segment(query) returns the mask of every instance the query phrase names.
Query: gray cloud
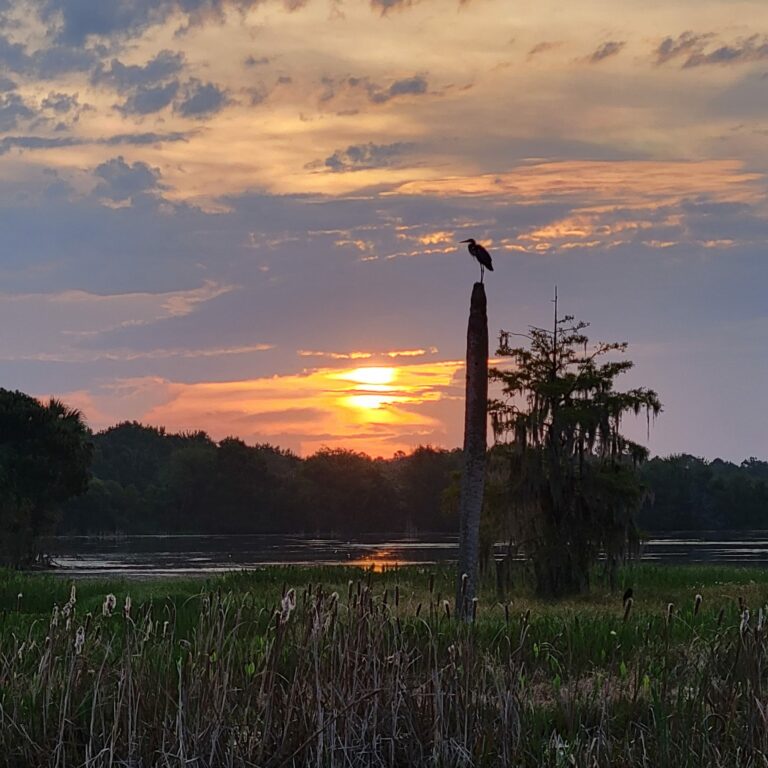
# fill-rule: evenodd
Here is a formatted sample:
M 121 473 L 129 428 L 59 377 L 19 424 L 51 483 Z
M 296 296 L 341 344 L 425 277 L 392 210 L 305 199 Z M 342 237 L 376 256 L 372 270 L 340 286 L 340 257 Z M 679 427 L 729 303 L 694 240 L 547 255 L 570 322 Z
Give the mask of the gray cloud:
M 16 136 L 10 136 L 0 139 L 0 156 L 6 154 L 13 149 L 28 150 L 40 150 L 73 146 L 98 145 L 112 146 L 127 145 L 141 146 L 166 142 L 187 141 L 187 134 L 180 132 L 161 133 L 147 132 L 148 133 L 120 134 L 97 140 L 90 140 L 72 136 L 62 137 L 52 137 L 28 135 Z
M 133 114 L 144 115 L 156 112 L 167 106 L 172 102 L 179 90 L 179 83 L 176 79 L 166 84 L 157 86 L 140 86 L 117 108 L 125 114 Z
M 17 86 L 16 82 L 4 76 L 0 75 L 0 92 L 5 92 L 15 90 Z
M 266 65 L 270 63 L 271 59 L 270 57 L 264 56 L 257 58 L 251 55 L 245 59 L 244 64 L 247 67 L 253 67 Z
M 139 34 L 145 29 L 164 20 L 178 4 L 167 0 L 133 0 L 129 2 L 102 2 L 102 0 L 45 0 L 41 8 L 41 18 L 51 25 L 58 40 L 70 45 L 82 45 L 90 36 L 103 36 Z
M 531 58 L 539 54 L 552 50 L 561 46 L 563 42 L 559 41 L 541 41 L 533 46 L 528 52 L 528 57 Z
M 30 55 L 27 51 L 27 47 L 20 43 L 11 42 L 6 36 L 0 35 L 0 62 L 10 71 L 34 76 L 44 79 L 49 79 L 66 72 L 88 71 L 97 65 L 103 51 L 76 47 L 69 47 L 56 44 L 41 48 Z
M 676 38 L 670 37 L 666 37 L 658 46 L 655 52 L 657 64 L 663 64 L 673 59 L 700 49 L 714 36 L 710 33 L 702 34 L 696 34 L 691 31 L 685 31 Z
M 713 33 L 697 34 L 687 30 L 676 37 L 667 37 L 656 47 L 655 54 L 657 64 L 664 64 L 672 60 L 683 59 L 682 68 L 689 68 L 708 65 L 725 65 L 768 60 L 768 37 L 756 34 L 745 38 L 740 38 L 731 43 L 716 46 L 707 50 L 708 46 L 716 37 Z
M 188 141 L 188 134 L 181 132 L 158 133 L 152 132 L 145 132 L 143 133 L 136 133 L 118 134 L 103 140 L 101 143 L 108 145 L 117 145 L 121 144 L 136 145 L 146 145 L 167 142 Z
M 244 11 L 259 4 L 263 0 L 132 0 L 128 2 L 106 2 L 102 0 L 44 0 L 40 9 L 41 17 L 50 27 L 57 40 L 65 44 L 75 46 L 84 44 L 90 37 L 129 37 L 139 35 L 151 27 L 162 23 L 175 14 L 181 15 L 186 21 L 187 26 L 199 23 L 209 18 L 222 19 L 227 7 Z
M 4 64 L 10 70 L 16 72 L 21 72 L 28 68 L 30 64 L 30 59 L 23 44 L 11 42 L 8 37 L 0 34 L 0 63 Z
M 96 196 L 110 199 L 117 202 L 131 200 L 137 196 L 160 188 L 159 180 L 160 176 L 159 172 L 145 163 L 138 161 L 131 164 L 127 163 L 121 155 L 96 167 L 93 174 L 102 179 L 93 192 Z
M 428 81 L 424 75 L 414 75 L 409 77 L 396 80 L 387 86 L 382 86 L 364 77 L 348 77 L 345 83 L 352 88 L 360 88 L 364 89 L 372 103 L 379 104 L 385 103 L 397 97 L 409 95 L 422 95 L 428 93 Z M 336 96 L 335 83 L 327 77 L 322 80 L 325 89 L 321 97 L 321 101 L 327 101 Z
M 14 129 L 20 120 L 30 119 L 35 116 L 35 112 L 27 106 L 19 94 L 12 92 L 0 96 L 0 131 L 6 131 Z
M 589 63 L 595 64 L 618 54 L 626 46 L 626 41 L 606 41 L 599 46 L 587 59 Z
M 23 149 L 46 149 L 82 145 L 83 141 L 73 137 L 51 137 L 29 136 L 12 136 L 0 139 L 0 155 L 6 154 L 14 148 Z
M 194 78 L 186 85 L 182 99 L 176 105 L 176 110 L 183 116 L 196 118 L 206 116 L 217 112 L 223 108 L 228 102 L 227 92 L 212 83 L 204 83 Z
M 397 142 L 390 144 L 382 145 L 371 143 L 350 146 L 343 150 L 339 149 L 323 161 L 317 161 L 309 166 L 316 168 L 321 167 L 333 173 L 337 173 L 378 168 L 390 167 L 394 164 L 396 159 L 411 150 L 414 145 L 410 143 Z
M 52 79 L 62 73 L 71 72 L 87 72 L 97 65 L 104 51 L 55 45 L 38 50 L 31 56 L 28 69 L 34 74 L 44 79 Z
M 144 65 L 126 65 L 114 57 L 108 70 L 101 66 L 94 72 L 92 79 L 94 83 L 108 83 L 114 86 L 118 91 L 122 91 L 141 86 L 154 85 L 167 80 L 176 75 L 182 70 L 186 59 L 182 53 L 163 50 Z
M 692 52 L 684 64 L 685 68 L 711 64 L 727 64 L 768 60 L 768 38 L 756 34 L 748 38 L 741 39 L 732 44 L 720 46 L 709 52 L 700 51 Z
M 42 100 L 41 105 L 44 109 L 48 109 L 59 114 L 65 114 L 71 111 L 76 111 L 79 107 L 78 94 L 71 94 L 55 92 L 51 92 Z

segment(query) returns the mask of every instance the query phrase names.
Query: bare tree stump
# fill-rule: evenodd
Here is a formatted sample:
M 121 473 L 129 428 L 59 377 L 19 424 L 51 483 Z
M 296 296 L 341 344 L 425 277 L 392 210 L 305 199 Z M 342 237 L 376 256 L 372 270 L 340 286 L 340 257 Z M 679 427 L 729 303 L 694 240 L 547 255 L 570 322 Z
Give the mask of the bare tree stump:
M 467 335 L 465 422 L 460 502 L 459 562 L 456 595 L 456 616 L 468 622 L 473 616 L 473 601 L 477 593 L 479 550 L 479 529 L 484 490 L 487 435 L 488 362 L 487 302 L 483 283 L 475 282 L 472 292 Z

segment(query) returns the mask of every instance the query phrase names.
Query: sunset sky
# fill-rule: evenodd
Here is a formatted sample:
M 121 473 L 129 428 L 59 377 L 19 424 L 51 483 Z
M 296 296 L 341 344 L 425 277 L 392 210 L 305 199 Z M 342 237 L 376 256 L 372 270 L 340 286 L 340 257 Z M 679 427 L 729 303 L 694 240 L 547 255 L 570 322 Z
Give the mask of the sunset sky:
M 590 0 L 522 2 L 511 0 L 0 0 L 0 387 L 58 396 L 81 408 L 95 430 L 125 419 L 279 445 L 307 454 L 323 445 L 348 447 L 384 456 L 422 444 L 460 446 L 462 430 L 463 358 L 470 290 L 480 271 L 459 241 L 473 236 L 490 248 L 496 271 L 486 275 L 491 335 L 550 322 L 555 284 L 563 310 L 589 322 L 594 339 L 627 341 L 636 367 L 624 384 L 656 388 L 666 409 L 646 438 L 645 421 L 627 427 L 656 453 L 688 452 L 712 458 L 768 457 L 768 5 L 762 0 Z

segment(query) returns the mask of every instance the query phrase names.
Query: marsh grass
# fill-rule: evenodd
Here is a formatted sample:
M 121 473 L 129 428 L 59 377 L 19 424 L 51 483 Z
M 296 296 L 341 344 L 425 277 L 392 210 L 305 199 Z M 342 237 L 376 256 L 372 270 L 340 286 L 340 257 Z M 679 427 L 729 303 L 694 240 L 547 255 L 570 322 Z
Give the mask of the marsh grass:
M 768 574 L 751 569 L 637 566 L 624 575 L 636 594 L 627 615 L 618 595 L 597 590 L 592 597 L 554 603 L 540 602 L 521 590 L 500 604 L 491 585 L 481 594 L 476 622 L 465 626 L 450 619 L 443 604 L 454 588 L 451 571 L 408 568 L 377 574 L 342 568 L 275 568 L 206 580 L 143 582 L 78 582 L 73 603 L 70 584 L 51 576 L 0 575 L 0 759 L 9 765 L 48 766 L 572 766 L 753 766 L 768 764 L 766 631 L 763 615 L 768 594 Z M 107 594 L 117 597 L 112 615 L 104 615 Z

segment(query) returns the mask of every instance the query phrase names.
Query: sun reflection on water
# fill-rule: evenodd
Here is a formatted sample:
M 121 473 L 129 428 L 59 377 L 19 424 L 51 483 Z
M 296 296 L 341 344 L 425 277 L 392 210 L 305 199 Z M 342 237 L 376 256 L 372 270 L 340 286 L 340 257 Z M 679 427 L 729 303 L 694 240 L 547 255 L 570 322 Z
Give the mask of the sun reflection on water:
M 398 567 L 401 561 L 395 557 L 395 553 L 391 550 L 387 549 L 381 549 L 350 561 L 350 565 L 362 568 L 366 570 L 371 570 L 375 573 L 380 573 L 386 570 Z

